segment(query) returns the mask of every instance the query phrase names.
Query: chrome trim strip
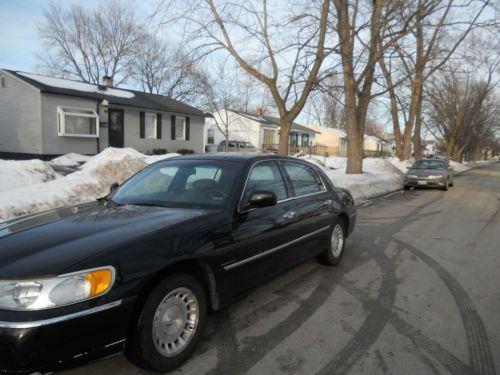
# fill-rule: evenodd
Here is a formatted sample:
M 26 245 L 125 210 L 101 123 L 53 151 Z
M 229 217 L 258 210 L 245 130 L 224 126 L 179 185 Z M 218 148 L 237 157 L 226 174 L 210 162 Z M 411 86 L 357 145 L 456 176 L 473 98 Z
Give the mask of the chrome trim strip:
M 263 252 L 242 260 L 223 267 L 225 271 L 232 269 L 253 261 L 265 256 L 269 255 L 282 249 L 289 246 L 311 237 L 317 234 L 329 229 L 331 226 L 325 226 L 325 227 L 300 237 L 296 239 Z
M 122 300 L 119 300 L 103 305 L 102 305 L 89 309 L 57 317 L 41 320 L 36 321 L 18 322 L 10 322 L 0 321 L 0 328 L 17 329 L 22 329 L 35 328 L 49 325 L 58 323 L 77 318 L 86 316 L 107 310 L 121 305 Z

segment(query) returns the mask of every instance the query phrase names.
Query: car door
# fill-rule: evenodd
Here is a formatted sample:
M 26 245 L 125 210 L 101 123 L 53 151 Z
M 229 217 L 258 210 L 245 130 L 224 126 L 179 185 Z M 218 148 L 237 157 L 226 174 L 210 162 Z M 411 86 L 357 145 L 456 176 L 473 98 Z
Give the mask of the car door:
M 330 230 L 332 224 L 338 213 L 339 205 L 332 195 L 318 173 L 310 166 L 300 162 L 290 161 L 282 161 L 281 165 L 290 184 L 293 190 L 295 208 L 299 225 L 298 233 L 303 240 L 300 243 L 300 247 L 298 251 L 298 260 L 301 261 L 322 252 L 329 242 Z
M 293 200 L 289 200 L 290 192 L 278 165 L 275 161 L 262 161 L 255 164 L 250 170 L 235 220 L 235 237 L 238 247 L 238 261 L 224 267 L 229 270 L 238 269 L 239 279 L 242 285 L 249 287 L 258 283 L 284 270 L 297 262 L 297 245 L 293 242 L 297 237 L 298 223 Z M 275 206 L 246 210 L 245 205 L 252 191 L 265 190 L 274 192 L 278 200 Z

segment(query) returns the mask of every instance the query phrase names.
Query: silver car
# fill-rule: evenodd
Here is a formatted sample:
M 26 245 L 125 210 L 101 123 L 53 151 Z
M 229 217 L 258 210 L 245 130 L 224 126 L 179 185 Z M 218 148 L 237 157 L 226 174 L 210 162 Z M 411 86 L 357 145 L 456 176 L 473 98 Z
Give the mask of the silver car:
M 425 159 L 416 161 L 414 163 L 408 170 L 404 178 L 404 189 L 407 190 L 411 187 L 421 187 L 440 188 L 445 191 L 447 191 L 449 186 L 453 186 L 454 180 L 454 171 L 447 161 L 434 159 Z

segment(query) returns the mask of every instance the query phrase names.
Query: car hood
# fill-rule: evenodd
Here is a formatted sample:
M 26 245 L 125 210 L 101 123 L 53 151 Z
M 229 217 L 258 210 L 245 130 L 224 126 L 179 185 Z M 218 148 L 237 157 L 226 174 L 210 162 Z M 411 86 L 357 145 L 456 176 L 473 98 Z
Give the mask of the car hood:
M 442 176 L 446 173 L 445 172 L 444 170 L 428 169 L 411 169 L 407 171 L 406 175 L 409 176 L 425 177 L 430 176 Z
M 72 265 L 101 252 L 141 238 L 152 232 L 171 229 L 184 222 L 207 215 L 211 211 L 200 209 L 170 208 L 132 205 L 116 206 L 107 206 L 98 202 L 84 204 L 51 210 L 0 223 L 0 278 L 52 275 L 71 271 Z

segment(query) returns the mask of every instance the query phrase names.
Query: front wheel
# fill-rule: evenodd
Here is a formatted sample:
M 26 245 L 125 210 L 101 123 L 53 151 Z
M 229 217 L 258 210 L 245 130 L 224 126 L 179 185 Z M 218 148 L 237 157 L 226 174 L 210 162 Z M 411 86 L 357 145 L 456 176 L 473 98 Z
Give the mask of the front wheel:
M 345 229 L 344 225 L 342 221 L 337 219 L 334 223 L 331 233 L 328 248 L 324 253 L 320 255 L 318 260 L 322 263 L 328 265 L 335 265 L 339 264 L 343 255 L 345 246 Z
M 449 185 L 449 180 L 446 180 L 445 184 L 441 189 L 441 190 L 446 191 L 448 191 Z
M 144 304 L 137 323 L 135 334 L 128 340 L 126 352 L 128 358 L 134 363 L 148 370 L 163 372 L 174 370 L 190 357 L 197 343 L 202 336 L 205 324 L 207 311 L 206 293 L 198 280 L 185 273 L 176 273 L 162 280 L 153 290 Z

